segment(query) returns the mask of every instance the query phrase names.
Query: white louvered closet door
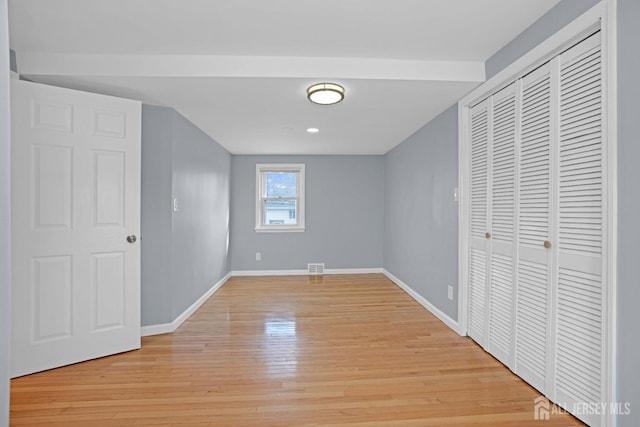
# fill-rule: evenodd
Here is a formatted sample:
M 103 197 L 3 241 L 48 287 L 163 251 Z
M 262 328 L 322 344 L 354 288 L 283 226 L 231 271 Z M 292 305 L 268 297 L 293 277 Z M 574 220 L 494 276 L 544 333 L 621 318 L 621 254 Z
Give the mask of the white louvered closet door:
M 489 288 L 489 303 L 488 351 L 509 367 L 512 367 L 513 343 L 513 313 L 515 273 L 514 269 L 515 251 L 516 173 L 516 134 L 517 130 L 516 83 L 513 83 L 491 97 L 490 133 L 491 137 L 490 175 L 491 179 L 491 202 L 489 216 L 491 221 L 490 234 L 490 266 L 488 274 Z
M 547 351 L 550 340 L 550 307 L 551 251 L 545 247 L 545 242 L 549 240 L 551 232 L 550 228 L 552 195 L 551 176 L 551 148 L 553 125 L 552 111 L 553 95 L 550 63 L 547 63 L 521 79 L 522 89 L 521 126 L 521 139 L 519 151 L 518 240 L 516 327 L 515 358 L 514 371 L 532 385 L 540 390 L 544 390 L 547 373 Z
M 560 77 L 559 82 L 560 98 L 558 203 L 558 267 L 556 313 L 555 399 L 570 405 L 580 402 L 601 402 L 604 391 L 602 382 L 603 338 L 605 295 L 603 288 L 603 211 L 604 189 L 602 62 L 600 33 L 596 33 L 560 55 Z M 591 425 L 597 425 L 601 422 L 597 416 L 585 416 L 582 420 Z
M 486 235 L 488 228 L 488 199 L 490 194 L 488 186 L 489 173 L 488 168 L 489 148 L 488 101 L 483 101 L 471 109 L 471 127 L 470 131 L 471 147 L 470 245 L 468 262 L 469 268 L 469 336 L 485 348 L 486 344 L 488 316 L 487 303 L 488 242 Z
M 470 251 L 467 263 L 469 282 L 468 334 L 488 351 L 543 394 L 570 410 L 599 403 L 607 399 L 606 363 L 607 297 L 606 233 L 607 177 L 614 173 L 605 169 L 608 146 L 604 138 L 605 123 L 602 42 L 599 30 L 470 108 L 471 130 L 470 194 L 468 200 L 470 212 Z M 581 412 L 573 414 L 593 427 L 601 425 L 606 415 Z

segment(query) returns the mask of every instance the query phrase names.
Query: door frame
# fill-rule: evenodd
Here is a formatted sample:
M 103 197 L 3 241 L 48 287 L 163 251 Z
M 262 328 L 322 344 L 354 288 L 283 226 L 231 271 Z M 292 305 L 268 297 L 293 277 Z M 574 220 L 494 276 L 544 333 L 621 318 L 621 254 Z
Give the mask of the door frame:
M 603 135 L 606 148 L 604 155 L 607 172 L 603 178 L 606 195 L 604 202 L 608 215 L 603 220 L 607 238 L 603 241 L 603 283 L 606 287 L 606 309 L 604 339 L 604 362 L 605 372 L 603 401 L 616 402 L 617 319 L 615 315 L 617 303 L 617 242 L 618 228 L 616 211 L 617 205 L 617 92 L 617 28 L 616 19 L 617 5 L 616 0 L 603 0 L 464 97 L 458 104 L 459 193 L 458 224 L 458 333 L 466 336 L 468 332 L 469 284 L 469 269 L 467 255 L 470 249 L 470 172 L 470 110 L 473 105 L 511 83 L 519 77 L 533 70 L 598 27 L 601 31 L 603 66 L 602 82 L 605 99 L 606 116 Z M 604 419 L 604 426 L 615 426 L 615 414 L 607 414 Z

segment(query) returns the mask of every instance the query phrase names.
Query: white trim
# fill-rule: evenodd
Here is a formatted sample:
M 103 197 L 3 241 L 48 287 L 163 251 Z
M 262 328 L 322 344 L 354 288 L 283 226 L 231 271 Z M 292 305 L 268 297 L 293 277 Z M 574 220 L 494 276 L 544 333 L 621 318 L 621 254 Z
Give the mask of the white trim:
M 162 324 L 143 326 L 141 328 L 141 337 L 157 335 L 174 332 L 180 325 L 175 322 Z
M 464 106 L 461 100 L 458 105 L 458 113 L 459 135 L 458 155 L 459 159 L 458 178 L 459 203 L 458 204 L 458 234 L 459 238 L 458 251 L 458 330 L 461 335 L 468 335 L 468 297 L 467 286 L 462 286 L 469 283 L 467 264 L 470 249 L 469 228 L 469 197 L 467 196 L 468 188 L 470 188 L 470 149 L 469 145 L 470 137 L 470 115 L 469 108 Z
M 145 326 L 141 327 L 141 335 L 142 337 L 175 332 L 174 331 L 179 327 L 199 308 L 218 290 L 228 281 L 232 274 L 228 273 L 218 282 L 214 285 L 203 295 L 172 322 L 163 324 Z
M 261 276 L 287 276 L 304 275 L 308 275 L 307 270 L 239 270 L 237 271 L 232 271 L 231 273 L 233 277 Z
M 20 75 L 16 72 L 12 70 L 10 70 L 10 78 L 13 79 L 18 80 L 20 79 Z
M 254 228 L 254 231 L 260 233 L 288 233 L 305 232 L 305 227 L 295 227 L 291 226 L 281 225 L 277 229 L 273 228 L 257 228 L 259 227 Z M 270 227 L 276 227 L 274 224 Z M 262 227 L 267 227 L 266 225 Z
M 428 311 L 444 323 L 455 332 L 462 336 L 466 336 L 466 331 L 464 331 L 460 328 L 458 323 L 431 303 L 405 283 L 386 270 L 383 270 L 383 274 L 420 304 Z
M 617 68 L 617 0 L 605 0 L 604 9 L 601 24 L 601 34 L 603 38 L 603 51 L 605 62 L 603 83 L 606 97 L 605 134 L 607 148 L 606 152 L 607 181 L 606 200 L 607 236 L 605 257 L 607 269 L 603 271 L 607 285 L 607 328 L 605 332 L 606 346 L 606 376 L 604 380 L 605 394 L 605 401 L 617 402 L 617 263 L 618 235 L 618 183 L 617 165 L 618 153 L 618 124 L 617 105 L 618 101 Z M 617 416 L 610 414 L 604 420 L 604 425 L 612 427 L 617 426 Z
M 255 231 L 258 232 L 305 232 L 305 163 L 291 164 L 256 164 L 256 182 L 255 205 Z M 297 186 L 297 197 L 287 198 L 296 200 L 296 224 L 268 225 L 264 225 L 263 210 L 263 199 L 267 198 L 264 192 L 266 192 L 266 184 L 264 181 L 264 172 L 289 172 L 296 173 L 298 177 L 296 184 Z
M 230 272 L 233 277 L 261 276 L 315 276 L 315 274 L 309 274 L 307 270 L 238 270 Z M 348 269 L 324 269 L 324 275 L 336 275 L 343 274 L 347 275 L 352 274 L 380 274 L 384 273 L 383 268 L 352 268 Z
M 384 270 L 381 268 L 352 268 L 348 269 L 325 269 L 324 272 L 326 274 L 349 274 L 347 275 L 354 274 L 383 274 Z

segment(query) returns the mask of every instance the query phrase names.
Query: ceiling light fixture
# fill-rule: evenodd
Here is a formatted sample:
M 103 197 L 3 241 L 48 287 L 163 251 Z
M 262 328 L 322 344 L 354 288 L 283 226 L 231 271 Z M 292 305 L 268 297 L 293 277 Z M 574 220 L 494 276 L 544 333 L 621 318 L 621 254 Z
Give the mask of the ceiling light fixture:
M 306 131 L 309 133 L 318 133 L 319 131 L 319 129 L 317 128 L 308 128 Z
M 309 100 L 314 103 L 322 105 L 330 105 L 338 103 L 344 99 L 345 89 L 341 85 L 334 83 L 329 83 L 318 83 L 311 86 L 307 89 L 307 95 Z

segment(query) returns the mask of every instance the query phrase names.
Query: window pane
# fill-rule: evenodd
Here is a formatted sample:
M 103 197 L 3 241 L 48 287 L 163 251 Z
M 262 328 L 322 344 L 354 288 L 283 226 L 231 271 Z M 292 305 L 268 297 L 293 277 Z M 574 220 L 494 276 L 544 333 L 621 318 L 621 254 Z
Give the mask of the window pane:
M 257 204 L 255 232 L 265 231 L 272 232 L 292 232 L 305 231 L 305 204 L 304 200 L 305 184 L 305 165 L 289 163 L 283 164 L 257 164 L 256 165 L 256 200 Z
M 266 197 L 270 198 L 273 197 L 297 197 L 297 172 L 266 172 Z
M 264 200 L 264 208 L 263 215 L 264 221 L 263 225 L 296 225 L 297 223 L 296 215 L 297 205 L 296 200 Z

